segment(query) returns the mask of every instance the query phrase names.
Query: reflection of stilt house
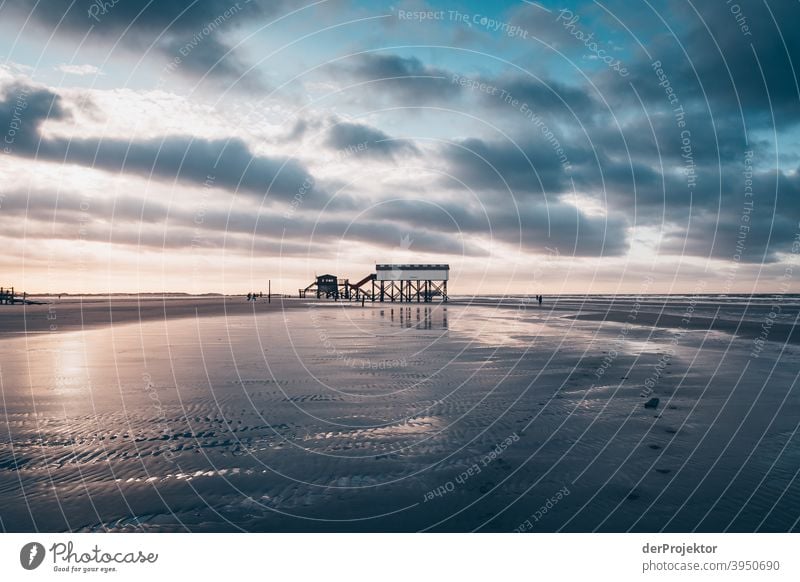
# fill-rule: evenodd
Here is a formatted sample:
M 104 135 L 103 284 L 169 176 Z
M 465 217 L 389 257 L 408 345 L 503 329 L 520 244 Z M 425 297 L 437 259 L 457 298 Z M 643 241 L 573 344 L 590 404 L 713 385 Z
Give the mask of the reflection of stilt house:
M 449 264 L 377 264 L 375 273 L 368 275 L 354 284 L 347 278 L 340 282 L 337 276 L 328 274 L 316 277 L 316 280 L 304 289 L 299 289 L 299 298 L 305 298 L 308 292 L 314 293 L 317 298 L 327 298 L 362 301 L 419 302 L 430 302 L 437 298 L 448 301 L 447 286 L 449 275 Z M 369 284 L 371 281 L 371 293 Z

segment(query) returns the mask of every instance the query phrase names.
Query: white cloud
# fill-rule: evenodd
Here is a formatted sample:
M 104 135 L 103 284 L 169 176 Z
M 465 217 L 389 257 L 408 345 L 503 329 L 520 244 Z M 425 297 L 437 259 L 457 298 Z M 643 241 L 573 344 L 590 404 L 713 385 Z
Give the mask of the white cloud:
M 96 66 L 86 64 L 82 65 L 76 65 L 62 64 L 56 68 L 63 73 L 81 76 L 92 75 L 103 75 L 102 71 Z

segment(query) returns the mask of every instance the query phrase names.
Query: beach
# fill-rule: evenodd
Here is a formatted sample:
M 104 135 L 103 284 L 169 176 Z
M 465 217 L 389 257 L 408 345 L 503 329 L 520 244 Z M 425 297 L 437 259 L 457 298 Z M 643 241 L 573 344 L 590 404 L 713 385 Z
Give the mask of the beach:
M 687 296 L 547 297 L 541 306 L 527 297 L 454 298 L 450 303 L 355 303 L 275 298 L 248 302 L 242 297 L 139 297 L 47 299 L 51 305 L 0 306 L 0 389 L 5 430 L 0 433 L 0 530 L 9 532 L 116 531 L 250 531 L 285 532 L 394 531 L 581 532 L 798 531 L 800 518 L 799 392 L 800 346 L 795 326 L 800 309 L 798 296 Z
M 281 305 L 279 296 L 272 299 L 265 297 L 249 302 L 245 296 L 229 296 L 215 295 L 193 296 L 180 295 L 168 296 L 151 295 L 133 296 L 104 296 L 100 295 L 78 296 L 31 296 L 35 304 L 10 306 L 0 310 L 0 335 L 14 333 L 72 331 L 126 323 L 185 318 L 255 315 L 267 310 L 292 308 L 298 304 L 287 301 Z

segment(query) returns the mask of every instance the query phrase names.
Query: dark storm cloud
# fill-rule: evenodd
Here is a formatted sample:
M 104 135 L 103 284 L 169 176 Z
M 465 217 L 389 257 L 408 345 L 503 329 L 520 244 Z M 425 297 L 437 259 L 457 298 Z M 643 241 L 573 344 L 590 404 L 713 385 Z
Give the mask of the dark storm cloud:
M 382 98 L 388 96 L 395 102 L 405 105 L 422 105 L 446 102 L 459 96 L 459 87 L 452 82 L 452 74 L 445 70 L 424 65 L 420 60 L 414 57 L 403 57 L 391 54 L 378 54 L 368 53 L 357 55 L 333 67 L 336 73 L 343 72 L 358 81 L 368 81 L 358 90 L 366 90 Z
M 746 262 L 773 262 L 779 259 L 778 253 L 790 253 L 793 240 L 800 234 L 800 174 L 797 170 L 789 174 L 778 171 L 755 172 L 752 181 L 752 195 L 746 195 L 744 178 L 729 177 L 724 184 L 725 190 L 731 193 L 714 211 L 709 209 L 694 213 L 689 224 L 683 230 L 671 233 L 664 241 L 663 250 L 675 253 L 685 252 L 692 255 L 709 256 L 724 259 Z
M 621 157 L 647 163 L 670 165 L 681 164 L 685 154 L 683 137 L 689 137 L 691 144 L 691 156 L 696 165 L 707 166 L 725 165 L 741 159 L 744 151 L 751 148 L 770 148 L 770 143 L 750 135 L 749 144 L 739 126 L 734 123 L 720 123 L 706 115 L 689 113 L 682 118 L 685 122 L 685 127 L 679 127 L 673 114 L 659 110 L 660 102 L 648 110 L 639 109 L 641 115 L 634 119 L 612 119 L 607 123 L 586 127 L 586 133 L 572 132 L 572 143 L 580 144 L 587 148 L 592 147 L 598 152 L 598 156 Z M 684 129 L 691 133 L 682 135 Z
M 705 90 L 715 105 L 723 103 L 737 110 L 740 100 L 746 117 L 755 117 L 755 123 L 772 124 L 771 115 L 776 115 L 776 123 L 797 123 L 800 119 L 800 96 L 796 72 L 797 58 L 800 53 L 800 39 L 795 26 L 800 13 L 799 4 L 786 2 L 766 3 L 745 0 L 739 3 L 752 32 L 752 36 L 744 36 L 731 13 L 725 14 L 725 21 L 708 6 L 699 8 L 704 21 L 711 33 L 697 25 L 690 34 L 688 48 Z M 681 70 L 682 75 L 689 76 L 685 64 Z M 730 68 L 730 75 L 722 72 Z
M 475 79 L 499 87 L 523 102 L 546 123 L 552 137 L 518 110 L 492 95 L 453 83 L 453 73 L 415 58 L 382 53 L 355 55 L 330 66 L 342 83 L 364 82 L 352 91 L 397 106 L 452 105 L 485 120 L 481 135 L 457 138 L 452 145 L 437 149 L 436 165 L 441 162 L 453 178 L 440 180 L 443 213 L 411 200 L 407 206 L 386 206 L 351 226 L 346 212 L 373 201 L 341 198 L 340 206 L 315 218 L 315 189 L 288 223 L 278 214 L 209 212 L 204 228 L 274 238 L 284 231 L 288 240 L 312 240 L 324 246 L 344 239 L 392 250 L 407 236 L 415 240 L 415 250 L 482 256 L 483 249 L 461 243 L 479 235 L 540 253 L 557 247 L 562 255 L 611 256 L 626 252 L 630 227 L 656 228 L 664 235 L 662 251 L 754 262 L 775 260 L 795 234 L 800 216 L 800 190 L 795 172 L 775 173 L 776 151 L 769 134 L 782 133 L 790 151 L 797 140 L 790 133 L 800 119 L 798 85 L 790 57 L 800 54 L 800 34 L 791 26 L 798 17 L 798 4 L 738 1 L 753 33 L 744 35 L 727 3 L 697 6 L 703 21 L 690 9 L 660 11 L 679 37 L 675 41 L 647 5 L 628 10 L 627 3 L 617 3 L 615 13 L 641 37 L 652 57 L 648 58 L 627 35 L 632 48 L 621 53 L 631 76 L 624 78 L 593 63 L 586 72 L 594 84 L 575 85 L 516 73 L 476 74 Z M 277 177 L 273 189 L 284 206 L 309 175 L 302 166 L 293 162 L 279 172 L 283 160 L 254 155 L 243 141 L 198 140 L 171 135 L 162 141 L 74 140 L 44 139 L 38 156 L 117 171 L 202 183 L 219 159 L 216 185 L 264 194 L 271 179 Z M 328 128 L 325 145 L 339 150 L 370 141 L 369 155 L 390 159 L 413 143 L 391 140 L 378 128 L 346 122 Z M 39 141 L 38 124 L 48 115 L 63 119 L 70 107 L 45 91 L 32 96 L 28 125 L 21 128 L 15 151 L 31 157 Z M 743 211 L 743 156 L 747 149 L 754 149 L 754 207 L 744 242 L 739 245 Z M 681 127 L 651 61 L 659 60 L 686 113 Z M 584 53 L 584 47 L 540 11 L 527 7 L 531 27 L 538 23 Z M 566 202 L 574 184 L 581 196 L 594 197 L 609 213 L 605 218 Z M 198 72 L 227 48 L 207 38 L 191 57 L 199 59 Z M 177 27 L 157 46 L 172 54 L 198 30 Z M 602 39 L 609 22 L 585 17 L 580 25 Z M 690 131 L 690 157 L 695 186 L 689 184 L 682 130 Z M 14 97 L 7 94 L 0 106 L 0 119 L 5 127 L 12 114 Z M 308 120 L 298 120 L 287 138 L 295 141 L 308 134 Z M 211 2 L 200 10 L 206 19 L 222 5 Z M 170 217 L 189 227 L 190 214 Z M 157 212 L 148 206 L 146 216 L 157 221 Z M 481 63 L 468 63 L 469 70 L 480 70 Z M 141 43 L 148 34 L 130 34 Z M 136 221 L 134 200 L 130 208 L 132 221 Z M 618 23 L 612 23 L 617 33 L 626 34 Z
M 326 140 L 327 145 L 336 150 L 357 151 L 361 154 L 376 158 L 384 158 L 393 159 L 396 154 L 404 153 L 416 153 L 417 149 L 411 142 L 393 138 L 379 129 L 364 124 L 345 122 L 339 122 L 329 128 Z
M 556 163 L 552 148 L 514 108 L 490 95 L 476 92 L 484 106 L 492 108 L 493 122 L 512 129 L 509 134 L 518 144 L 504 137 L 461 140 L 464 150 L 450 149 L 442 153 L 451 173 L 477 189 L 503 191 L 507 185 L 521 199 L 546 193 L 551 202 L 570 192 L 572 178 L 579 192 L 590 194 L 605 205 L 613 218 L 625 217 L 631 225 L 662 228 L 667 235 L 664 248 L 674 251 L 686 241 L 689 254 L 722 258 L 731 256 L 742 211 L 743 158 L 747 149 L 755 152 L 754 181 L 759 192 L 775 191 L 774 169 L 776 144 L 769 138 L 769 132 L 787 133 L 800 118 L 798 84 L 790 56 L 800 54 L 800 35 L 788 24 L 800 16 L 797 5 L 768 6 L 757 2 L 739 2 L 752 32 L 746 36 L 727 5 L 701 7 L 702 21 L 692 11 L 661 11 L 678 35 L 679 42 L 667 35 L 653 11 L 617 11 L 630 26 L 647 21 L 641 28 L 653 37 L 646 45 L 653 58 L 638 50 L 625 56 L 632 76 L 623 80 L 612 70 L 590 73 L 597 86 L 572 87 L 516 77 L 494 79 L 494 83 L 512 94 L 516 93 L 543 117 L 570 158 L 570 169 Z M 741 253 L 743 261 L 774 260 L 780 249 L 776 240 L 785 239 L 796 229 L 797 209 L 785 201 L 796 195 L 790 175 L 782 177 L 777 186 L 778 198 L 761 195 L 747 248 Z M 652 65 L 658 59 L 680 101 L 672 104 Z M 573 105 L 578 119 L 558 114 L 569 110 L 559 97 Z M 603 34 L 586 19 L 581 23 L 595 34 Z M 679 105 L 684 108 L 679 118 L 673 108 Z M 643 103 L 636 96 L 628 81 L 632 83 Z
M 744 2 L 696 5 L 700 16 L 691 11 L 661 10 L 661 16 L 671 23 L 677 39 L 661 30 L 646 43 L 650 58 L 638 51 L 638 58 L 630 60 L 630 80 L 645 108 L 630 87 L 611 72 L 601 72 L 595 79 L 620 123 L 592 126 L 588 136 L 600 154 L 600 165 L 577 167 L 573 174 L 579 188 L 601 191 L 612 212 L 634 215 L 637 226 L 659 226 L 666 235 L 661 248 L 666 252 L 746 262 L 775 261 L 797 231 L 799 195 L 795 173 L 775 172 L 776 146 L 770 135 L 791 132 L 800 119 L 800 100 L 793 58 L 800 53 L 800 35 L 792 25 L 800 14 L 797 3 Z M 743 195 L 745 152 L 753 149 L 752 174 L 754 195 L 752 215 L 747 212 Z M 635 22 L 622 18 L 635 29 L 642 18 L 659 18 L 648 6 L 649 16 L 638 11 Z M 697 179 L 692 188 L 684 172 L 690 165 Z M 657 61 L 665 76 L 659 78 L 652 61 Z
M 175 69 L 197 75 L 208 75 L 231 82 L 238 79 L 248 68 L 231 55 L 226 56 L 231 47 L 219 38 L 225 32 L 255 18 L 265 19 L 274 16 L 282 9 L 283 2 L 276 1 L 178 0 L 163 2 L 148 0 L 122 0 L 115 3 L 92 0 L 51 0 L 35 3 L 24 0 L 9 0 L 0 7 L 0 18 L 13 18 L 21 23 L 27 21 L 40 28 L 47 35 L 68 35 L 80 40 L 87 34 L 90 40 L 110 45 L 119 41 L 121 45 L 139 53 L 148 50 L 156 51 L 171 61 L 177 57 L 181 58 L 181 66 Z
M 346 246 L 355 242 L 362 242 L 389 251 L 405 248 L 403 241 L 412 241 L 409 250 L 433 254 L 448 254 L 481 257 L 488 256 L 488 252 L 476 244 L 467 240 L 462 240 L 452 233 L 426 229 L 418 225 L 405 224 L 392 219 L 384 220 L 361 220 L 354 222 L 344 219 L 323 220 L 315 227 L 312 240 L 329 244 L 341 243 Z
M 282 158 L 272 158 L 254 155 L 243 141 L 237 138 L 213 140 L 199 139 L 187 136 L 169 136 L 164 138 L 136 141 L 83 139 L 75 140 L 51 139 L 43 141 L 37 156 L 101 169 L 112 172 L 134 173 L 146 177 L 154 175 L 165 180 L 179 180 L 202 184 L 208 181 L 215 186 L 244 191 L 256 195 L 267 195 L 290 199 L 310 176 L 300 163 Z
M 708 257 L 742 263 L 770 263 L 779 260 L 779 253 L 787 254 L 791 252 L 793 242 L 800 232 L 800 222 L 778 214 L 773 217 L 768 211 L 756 216 L 745 226 L 738 221 L 739 217 L 733 212 L 726 211 L 723 215 L 697 213 L 693 216 L 691 226 L 670 232 L 665 238 L 661 247 L 662 252 L 678 255 L 684 254 L 692 256 Z
M 40 221 L 28 218 L 24 223 L 10 221 L 0 216 L 1 236 L 19 240 L 54 240 L 106 243 L 130 247 L 138 250 L 151 251 L 194 250 L 199 253 L 215 250 L 222 250 L 248 256 L 306 256 L 310 253 L 321 253 L 325 251 L 325 246 L 301 242 L 253 237 L 251 233 L 222 232 L 205 230 L 199 231 L 192 227 L 186 227 L 174 224 L 167 228 L 163 225 L 122 223 L 111 224 L 99 221 L 83 221 L 79 235 L 76 223 L 59 219 Z
M 726 259 L 733 256 L 745 200 L 743 196 L 745 173 L 750 173 L 758 196 L 746 246 L 737 253 L 741 262 L 776 261 L 782 242 L 791 239 L 800 219 L 800 193 L 794 173 L 780 176 L 777 186 L 770 165 L 769 145 L 750 142 L 755 154 L 749 168 L 745 166 L 746 144 L 722 133 L 718 136 L 693 133 L 693 165 L 689 174 L 680 150 L 680 133 L 664 124 L 654 136 L 639 125 L 628 125 L 617 132 L 595 129 L 590 131 L 591 142 L 572 133 L 562 144 L 570 159 L 569 169 L 559 162 L 548 142 L 530 139 L 517 145 L 509 141 L 468 139 L 440 151 L 453 178 L 441 181 L 451 189 L 468 187 L 490 207 L 498 205 L 508 190 L 522 208 L 531 200 L 540 201 L 547 195 L 550 210 L 521 211 L 524 246 L 541 251 L 545 246 L 572 249 L 575 254 L 612 255 L 626 251 L 628 226 L 657 227 L 667 235 L 661 248 L 667 252 Z M 560 200 L 572 192 L 572 180 L 578 192 L 595 198 L 608 212 L 608 219 L 589 217 Z M 496 220 L 490 222 L 496 237 L 513 243 L 515 224 L 510 220 Z M 462 228 L 488 231 L 488 224 L 474 225 L 475 215 L 460 216 Z M 715 148 L 716 139 L 720 140 L 721 148 Z
M 596 197 L 612 216 L 602 229 L 592 229 L 596 223 L 582 215 L 577 218 L 555 206 L 553 216 L 556 232 L 562 220 L 578 226 L 585 220 L 588 245 L 582 245 L 578 236 L 578 251 L 597 255 L 601 246 L 594 246 L 603 236 L 610 236 L 609 251 L 611 255 L 626 249 L 628 225 L 686 224 L 692 212 L 719 208 L 730 195 L 722 186 L 726 173 L 740 172 L 742 155 L 747 146 L 740 128 L 731 123 L 720 125 L 686 100 L 686 122 L 692 131 L 691 171 L 700 187 L 688 188 L 681 130 L 667 104 L 663 88 L 646 98 L 645 109 L 609 95 L 596 95 L 597 89 L 515 74 L 473 79 L 502 90 L 525 105 L 527 113 L 482 90 L 471 91 L 452 82 L 453 73 L 438 68 L 437 73 L 489 111 L 484 117 L 500 127 L 513 126 L 509 137 L 461 139 L 438 151 L 451 177 L 440 182 L 450 189 L 471 188 L 489 202 L 496 199 L 496 193 L 509 190 L 522 200 L 532 196 L 538 199 L 546 195 L 551 204 L 572 193 L 573 180 L 578 191 Z M 430 69 L 421 62 L 385 55 L 379 58 L 372 55 L 362 67 L 363 77 L 401 76 Z M 397 103 L 404 103 L 406 95 L 391 93 Z M 617 86 L 604 91 L 624 93 L 616 79 Z M 752 138 L 749 148 L 759 146 Z M 606 104 L 601 97 L 612 97 Z M 542 240 L 532 241 L 541 247 Z M 432 98 L 442 95 L 434 91 Z
M 231 83 L 235 82 L 243 88 L 255 91 L 264 90 L 267 86 L 256 70 L 252 70 L 250 65 L 242 61 L 238 55 L 226 44 L 213 37 L 208 37 L 194 45 L 191 45 L 191 40 L 187 42 L 183 37 L 174 37 L 159 43 L 159 50 L 167 56 L 172 56 L 171 62 L 175 65 L 168 65 L 168 70 L 172 70 L 195 77 L 206 77 Z M 186 48 L 191 46 L 191 50 Z
M 583 87 L 574 87 L 547 77 L 537 77 L 531 74 L 518 72 L 497 76 L 486 75 L 478 76 L 465 75 L 446 69 L 428 66 L 416 57 L 404 57 L 394 54 L 377 54 L 370 53 L 357 55 L 333 67 L 337 74 L 341 72 L 359 81 L 371 82 L 358 88 L 371 92 L 380 99 L 389 99 L 400 105 L 418 105 L 449 104 L 464 97 L 480 102 L 483 106 L 507 111 L 510 118 L 515 112 L 504 99 L 506 95 L 523 103 L 538 114 L 573 116 L 589 118 L 597 109 L 599 105 L 591 93 Z
M 561 115 L 568 118 L 589 119 L 598 109 L 599 105 L 591 94 L 583 87 L 572 87 L 551 79 L 524 75 L 518 74 L 482 79 L 488 85 L 507 92 L 510 98 L 518 100 L 539 115 Z M 509 109 L 508 102 L 503 100 L 504 95 L 497 92 L 493 94 L 484 92 L 479 94 L 483 96 L 486 105 L 501 109 Z
M 233 208 L 213 204 L 199 196 L 197 203 L 167 204 L 154 197 L 145 199 L 130 195 L 103 197 L 95 194 L 66 191 L 31 190 L 7 192 L 4 198 L 0 224 L 1 236 L 95 241 L 155 249 L 222 248 L 247 254 L 252 250 L 287 255 L 322 254 L 332 251 L 339 244 L 363 243 L 389 251 L 399 248 L 404 240 L 413 240 L 413 250 L 418 252 L 454 254 L 481 257 L 487 254 L 484 249 L 447 231 L 423 224 L 413 225 L 377 216 L 368 216 L 356 221 L 350 220 L 351 213 L 342 213 L 330 207 L 316 215 L 312 212 L 287 217 L 282 206 L 266 208 L 243 204 Z
M 638 35 L 652 55 L 649 59 L 629 37 L 630 51 L 622 54 L 632 74 L 624 80 L 614 71 L 588 72 L 597 86 L 561 86 L 515 76 L 495 79 L 493 83 L 533 104 L 530 108 L 542 114 L 572 159 L 569 173 L 553 163 L 553 156 L 531 135 L 536 133 L 515 110 L 493 96 L 478 93 L 484 105 L 493 108 L 494 117 L 517 129 L 510 134 L 522 144 L 523 157 L 507 139 L 462 141 L 499 170 L 495 173 L 469 152 L 448 152 L 445 156 L 453 173 L 480 187 L 503 189 L 502 175 L 516 193 L 568 193 L 570 176 L 580 191 L 589 192 L 609 205 L 609 212 L 627 215 L 641 225 L 686 226 L 695 215 L 704 216 L 730 212 L 736 222 L 744 151 L 755 150 L 758 179 L 763 181 L 775 159 L 775 146 L 766 132 L 787 132 L 800 118 L 800 101 L 796 68 L 790 58 L 800 54 L 800 35 L 792 25 L 800 14 L 797 3 L 742 2 L 734 3 L 749 28 L 743 31 L 730 3 L 697 5 L 700 17 L 691 10 L 675 10 L 676 3 L 654 3 L 657 14 L 648 6 L 631 7 L 628 3 L 611 4 L 611 10 Z M 526 6 L 513 13 L 514 22 L 532 30 L 538 26 L 549 40 L 558 41 L 564 32 L 560 26 L 554 32 L 547 30 L 554 23 L 539 10 Z M 588 6 L 581 13 L 581 26 L 599 38 L 613 38 L 611 30 L 624 33 L 619 24 Z M 652 62 L 658 59 L 680 101 L 672 105 L 653 68 Z M 559 97 L 572 104 L 580 119 L 571 120 L 557 113 L 568 110 Z M 789 208 L 778 206 L 776 222 L 795 219 Z M 697 184 L 690 188 L 684 170 L 690 167 Z M 691 152 L 684 150 L 683 129 L 691 139 Z M 660 15 L 670 24 L 678 39 L 665 31 Z M 672 109 L 683 105 L 682 126 Z M 638 100 L 628 81 L 632 83 L 643 103 Z M 531 82 L 530 91 L 524 91 L 525 82 Z
M 469 189 L 510 190 L 518 195 L 529 193 L 543 194 L 564 192 L 570 189 L 566 164 L 584 163 L 589 161 L 589 152 L 574 147 L 561 153 L 554 149 L 555 143 L 531 131 L 518 142 L 472 138 L 455 142 L 442 150 L 441 154 L 448 166 L 448 171 L 455 179 L 446 178 L 442 181 L 451 188 L 464 188 L 455 180 L 464 182 Z M 559 142 L 558 137 L 554 134 L 553 139 Z
M 41 189 L 7 191 L 3 203 L 3 215 L 38 221 L 58 220 L 78 225 L 82 218 L 90 217 L 108 223 L 114 221 L 121 223 L 130 222 L 163 224 L 175 210 L 156 199 L 147 199 L 126 195 L 119 195 L 112 198 L 102 198 L 91 193 L 82 195 L 72 191 L 58 191 Z
M 736 189 L 729 186 L 741 172 L 745 150 L 755 150 L 760 171 L 774 165 L 775 145 L 768 134 L 789 132 L 798 119 L 800 102 L 790 54 L 798 54 L 800 35 L 785 23 L 794 21 L 800 13 L 796 4 L 780 3 L 771 7 L 778 24 L 773 21 L 766 4 L 758 2 L 736 2 L 736 9 L 745 17 L 748 29 L 743 31 L 731 10 L 732 3 L 696 6 L 700 12 L 667 10 L 659 3 L 656 9 L 671 24 L 677 40 L 658 26 L 643 24 L 646 20 L 661 22 L 650 7 L 638 7 L 632 16 L 624 4 L 623 20 L 636 31 L 644 29 L 652 36 L 646 44 L 650 57 L 639 51 L 628 61 L 631 74 L 628 79 L 637 93 L 614 73 L 606 70 L 595 76 L 600 92 L 610 105 L 609 113 L 597 117 L 611 122 L 590 127 L 588 138 L 602 155 L 600 167 L 576 168 L 575 179 L 580 187 L 598 190 L 605 184 L 604 193 L 620 212 L 633 207 L 638 211 L 637 224 L 649 220 L 655 225 L 659 216 L 686 224 L 691 212 L 716 212 L 730 205 Z M 690 193 L 680 172 L 689 160 L 697 176 L 697 185 Z M 684 137 L 690 141 L 690 152 L 684 150 Z M 657 61 L 663 77 L 655 69 L 652 62 Z
M 574 206 L 557 202 L 546 205 L 541 204 L 523 211 L 523 227 L 522 243 L 525 247 L 542 253 L 553 247 L 563 256 L 619 256 L 627 253 L 629 246 L 627 231 L 628 224 L 622 215 L 598 216 L 589 216 Z
M 677 38 L 663 31 L 647 43 L 650 59 L 643 55 L 629 67 L 631 71 L 630 81 L 647 102 L 654 105 L 664 100 L 664 88 L 659 85 L 651 63 L 658 61 L 684 104 L 708 116 L 713 115 L 717 123 L 732 124 L 741 132 L 748 128 L 783 126 L 800 122 L 800 96 L 796 68 L 797 56 L 800 52 L 800 37 L 794 25 L 800 15 L 798 3 L 783 2 L 767 3 L 754 0 L 743 0 L 732 3 L 713 4 L 698 3 L 694 6 L 699 15 L 690 10 L 675 12 L 662 11 L 662 16 L 673 20 L 673 29 Z M 601 77 L 604 91 L 610 98 L 619 97 L 632 100 L 634 95 L 613 74 L 605 73 Z M 738 20 L 731 10 L 733 5 L 744 20 Z M 741 28 L 740 23 L 745 23 L 748 29 Z
M 508 198 L 502 204 L 497 201 L 484 205 L 474 199 L 472 203 L 438 202 L 434 203 L 428 200 L 401 200 L 377 207 L 369 215 L 390 220 L 395 224 L 420 227 L 433 231 L 462 236 L 467 240 L 478 235 L 532 252 L 547 253 L 555 249 L 564 256 L 618 256 L 628 251 L 627 222 L 622 216 L 589 216 L 574 206 L 557 201 L 525 201 Z
M 301 139 L 306 133 L 309 127 L 308 121 L 303 119 L 298 119 L 294 124 L 291 129 L 289 133 L 285 136 L 284 140 L 289 141 L 296 141 Z
M 256 156 L 243 141 L 237 138 L 212 140 L 195 138 L 188 136 L 168 136 L 156 139 L 132 140 L 89 138 L 73 139 L 42 137 L 39 133 L 41 123 L 47 119 L 62 120 L 66 116 L 61 97 L 47 90 L 21 85 L 15 85 L 6 90 L 0 105 L 0 127 L 20 126 L 15 133 L 13 144 L 7 145 L 13 153 L 42 160 L 81 165 L 111 172 L 133 173 L 145 177 L 156 176 L 166 181 L 174 180 L 239 190 L 259 196 L 267 195 L 279 199 L 291 199 L 305 183 L 314 181 L 302 164 L 289 158 Z
M 15 83 L 4 88 L 0 104 L 0 132 L 5 133 L 4 142 L 0 147 L 5 147 L 7 154 L 15 151 L 30 152 L 34 151 L 39 141 L 39 131 L 41 123 L 48 118 L 63 119 L 68 115 L 59 96 L 46 89 L 35 87 L 21 83 Z
M 156 198 L 145 199 L 129 195 L 102 197 L 96 194 L 65 191 L 32 190 L 8 192 L 3 202 L 2 233 L 6 236 L 24 236 L 28 238 L 49 238 L 103 242 L 154 249 L 223 248 L 229 250 L 274 252 L 283 250 L 283 254 L 301 255 L 313 250 L 320 251 L 316 246 L 291 240 L 281 242 L 286 222 L 279 214 L 255 208 L 223 210 L 209 205 L 208 201 L 198 200 L 196 205 L 165 204 Z M 314 224 L 294 223 L 305 229 L 307 237 Z

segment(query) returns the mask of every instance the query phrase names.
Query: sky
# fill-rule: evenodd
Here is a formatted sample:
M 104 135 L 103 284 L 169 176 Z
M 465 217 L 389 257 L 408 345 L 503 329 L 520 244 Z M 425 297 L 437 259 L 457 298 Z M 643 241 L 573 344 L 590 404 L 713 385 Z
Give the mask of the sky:
M 733 1 L 435 2 L 280 1 L 0 0 L 0 245 L 0 285 L 35 292 L 103 293 L 136 292 L 243 293 L 256 289 L 292 293 L 323 272 L 358 281 L 378 263 L 450 263 L 452 295 L 546 293 L 800 293 L 800 83 L 794 65 L 800 54 L 798 2 Z

